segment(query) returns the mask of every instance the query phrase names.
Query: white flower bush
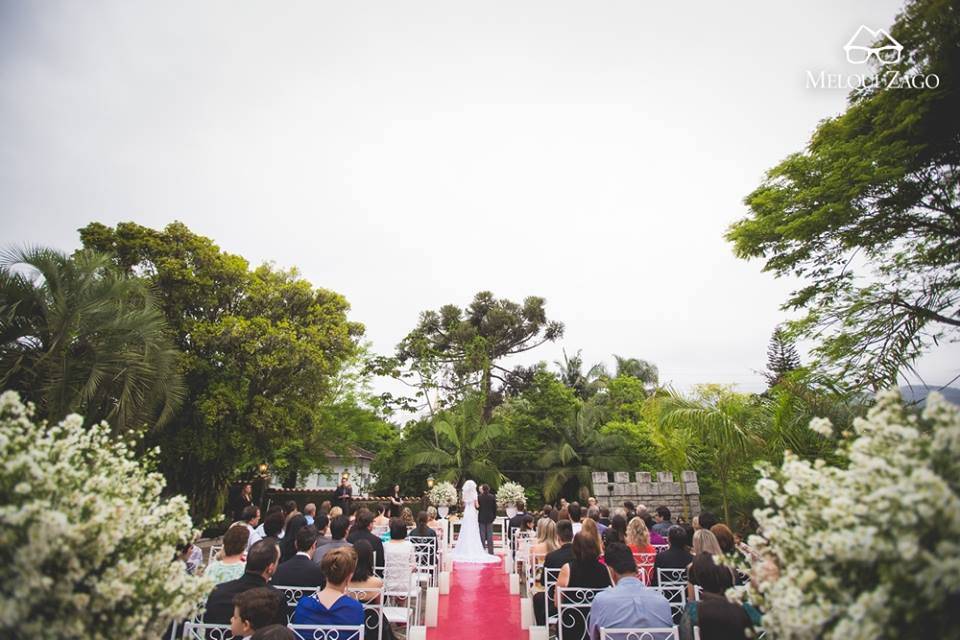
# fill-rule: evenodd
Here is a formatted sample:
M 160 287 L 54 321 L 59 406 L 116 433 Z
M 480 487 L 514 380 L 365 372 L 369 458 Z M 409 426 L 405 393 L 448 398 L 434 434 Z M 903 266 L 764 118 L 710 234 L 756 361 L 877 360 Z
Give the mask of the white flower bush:
M 209 581 L 186 574 L 183 562 L 173 562 L 176 545 L 193 536 L 186 502 L 181 496 L 162 501 L 163 477 L 144 470 L 130 447 L 111 438 L 107 424 L 84 428 L 81 416 L 71 415 L 56 427 L 32 422 L 32 407 L 22 404 L 17 393 L 7 391 L 0 396 L 0 638 L 158 638 L 173 619 L 188 616 L 209 590 Z
M 843 465 L 831 467 L 819 459 L 811 465 L 788 452 L 780 469 L 765 468 L 755 487 L 767 506 L 755 512 L 762 536 L 751 536 L 750 543 L 768 561 L 754 577 L 759 584 L 747 596 L 765 609 L 763 625 L 775 638 L 794 639 L 957 638 L 960 629 L 950 627 L 947 617 L 948 598 L 960 589 L 960 410 L 931 393 L 921 421 L 906 412 L 896 391 L 881 393 L 865 419 L 856 419 L 852 436 L 840 444 Z M 825 434 L 831 426 L 818 419 L 810 428 Z
M 506 482 L 500 486 L 496 494 L 496 501 L 499 508 L 505 508 L 526 500 L 525 495 L 525 490 L 523 486 L 514 482 Z
M 447 481 L 436 482 L 433 488 L 429 490 L 427 496 L 431 505 L 438 507 L 443 506 L 450 507 L 457 504 L 457 491 L 454 485 Z

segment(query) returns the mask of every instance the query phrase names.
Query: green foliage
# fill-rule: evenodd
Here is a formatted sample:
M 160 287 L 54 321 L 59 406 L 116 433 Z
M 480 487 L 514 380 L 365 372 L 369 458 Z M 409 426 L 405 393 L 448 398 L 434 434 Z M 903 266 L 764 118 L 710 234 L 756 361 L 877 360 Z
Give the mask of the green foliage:
M 171 339 L 164 315 L 157 307 L 152 291 L 144 280 L 121 273 L 105 255 L 90 251 L 79 252 L 72 257 L 46 248 L 7 252 L 0 263 L 0 388 L 15 389 L 37 406 L 42 417 L 56 422 L 74 411 L 84 414 L 90 423 L 108 420 L 116 433 L 144 429 L 148 424 L 168 422 L 183 397 L 183 389 L 177 369 L 178 353 Z
M 507 386 L 511 371 L 497 363 L 504 358 L 529 351 L 546 342 L 559 339 L 563 333 L 563 323 L 546 319 L 545 299 L 531 296 L 519 304 L 506 299 L 497 299 L 488 291 L 477 293 L 472 303 L 464 309 L 453 305 L 445 305 L 438 311 L 426 311 L 421 314 L 419 325 L 402 340 L 397 349 L 396 362 L 399 367 L 410 367 L 404 374 L 397 368 L 396 375 L 414 380 L 419 396 L 428 403 L 432 393 L 441 392 L 453 402 L 472 390 L 479 390 L 484 399 L 483 418 L 488 421 L 498 400 L 493 393 L 493 380 Z
M 481 483 L 487 483 L 496 488 L 500 483 L 502 476 L 491 457 L 494 441 L 505 432 L 500 422 L 484 422 L 482 414 L 483 408 L 483 396 L 475 393 L 467 396 L 456 410 L 444 411 L 432 420 L 433 440 L 423 439 L 414 442 L 407 448 L 402 465 L 407 470 L 422 467 L 429 469 L 438 480 L 445 480 L 458 485 L 469 478 Z
M 558 368 L 560 379 L 563 384 L 572 390 L 579 399 L 587 400 L 594 396 L 602 387 L 602 378 L 606 376 L 606 371 L 602 363 L 593 364 L 585 373 L 583 369 L 583 360 L 580 349 L 573 357 L 568 357 L 564 348 L 562 361 L 553 361 Z
M 158 231 L 130 223 L 121 223 L 114 229 L 94 222 L 80 231 L 85 246 L 112 253 L 120 267 L 150 278 L 184 355 L 183 372 L 189 390 L 182 412 L 149 439 L 161 447 L 160 465 L 173 490 L 188 495 L 195 517 L 217 514 L 227 485 L 234 476 L 266 461 L 277 474 L 325 468 L 327 450 L 344 450 L 351 439 L 343 424 L 325 419 L 324 407 L 335 394 L 336 375 L 355 354 L 362 325 L 347 321 L 348 303 L 338 293 L 314 288 L 293 270 L 279 270 L 267 265 L 251 270 L 244 259 L 221 251 L 211 240 L 197 235 L 178 222 Z
M 786 309 L 805 310 L 807 315 L 790 324 L 791 335 L 818 340 L 813 352 L 819 364 L 836 368 L 842 378 L 855 386 L 877 388 L 896 383 L 899 373 L 911 370 L 913 361 L 934 343 L 960 338 L 960 120 L 955 115 L 960 112 L 960 24 L 953 4 L 940 0 L 919 0 L 909 3 L 889 31 L 906 49 L 902 62 L 883 68 L 884 74 L 938 74 L 940 87 L 924 90 L 871 88 L 852 92 L 846 113 L 820 123 L 805 151 L 793 154 L 769 171 L 763 184 L 745 198 L 751 214 L 733 225 L 727 234 L 739 257 L 766 259 L 765 269 L 779 276 L 798 276 L 807 282 L 784 303 Z
M 768 348 L 768 357 L 767 372 L 764 374 L 770 387 L 776 386 L 787 374 L 800 368 L 801 364 L 794 342 L 783 328 L 778 326 L 772 335 Z

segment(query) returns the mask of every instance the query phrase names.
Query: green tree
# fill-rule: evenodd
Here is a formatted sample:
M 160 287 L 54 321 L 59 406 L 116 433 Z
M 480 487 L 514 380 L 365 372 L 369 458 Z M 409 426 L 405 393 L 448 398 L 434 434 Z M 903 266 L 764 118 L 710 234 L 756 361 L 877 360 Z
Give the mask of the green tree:
M 284 271 L 265 265 L 251 271 L 243 258 L 223 252 L 209 239 L 192 233 L 184 224 L 173 223 L 161 231 L 123 222 L 113 229 L 95 222 L 80 230 L 85 246 L 111 252 L 120 268 L 149 277 L 184 355 L 183 374 L 189 391 L 182 410 L 148 442 L 161 445 L 160 467 L 174 491 L 187 495 L 196 518 L 218 514 L 230 480 L 266 461 L 280 475 L 325 466 L 327 450 L 346 449 L 351 435 L 340 425 L 324 420 L 323 408 L 334 395 L 335 376 L 354 354 L 363 326 L 347 321 L 348 304 L 340 294 L 312 287 L 293 270 Z
M 0 388 L 15 389 L 36 404 L 43 418 L 55 422 L 74 412 L 83 413 L 90 424 L 108 420 L 116 433 L 143 429 L 150 424 L 169 421 L 182 400 L 183 390 L 177 367 L 179 353 L 173 343 L 163 313 L 158 309 L 147 281 L 122 274 L 104 254 L 84 250 L 71 257 L 48 248 L 7 252 L 0 261 Z
M 750 214 L 729 228 L 726 236 L 740 258 L 764 258 L 764 269 L 777 275 L 802 277 L 806 282 L 783 304 L 785 309 L 806 311 L 806 315 L 790 324 L 791 335 L 819 340 L 811 354 L 856 385 L 877 388 L 893 384 L 930 345 L 960 338 L 960 118 L 960 49 L 960 24 L 954 4 L 943 0 L 918 0 L 908 3 L 888 32 L 905 47 L 901 62 L 882 67 L 882 82 L 851 92 L 846 113 L 821 122 L 804 151 L 792 154 L 769 171 L 764 182 L 744 199 Z M 932 89 L 887 89 L 888 79 L 925 77 L 938 76 L 939 86 Z
M 445 305 L 438 311 L 426 311 L 421 314 L 419 324 L 398 344 L 396 360 L 399 367 L 410 367 L 403 377 L 413 380 L 424 400 L 428 401 L 431 393 L 442 392 L 454 402 L 472 390 L 479 390 L 483 398 L 483 419 L 488 421 L 498 398 L 494 394 L 494 381 L 506 385 L 511 371 L 499 363 L 505 358 L 532 350 L 542 344 L 563 337 L 563 323 L 546 319 L 545 299 L 531 296 L 519 304 L 506 299 L 497 299 L 488 291 L 477 293 L 470 305 L 463 309 L 454 305 Z
M 725 387 L 717 385 L 702 385 L 697 387 L 695 397 L 688 399 L 675 394 L 664 402 L 665 417 L 668 425 L 685 429 L 696 435 L 710 461 L 720 487 L 724 520 L 730 522 L 730 498 L 737 472 L 752 463 L 752 457 L 758 446 L 757 432 L 757 410 L 749 396 L 736 393 Z
M 564 385 L 573 390 L 577 397 L 583 400 L 588 400 L 594 396 L 602 386 L 602 380 L 606 375 L 606 371 L 602 363 L 593 364 L 586 372 L 582 371 L 584 366 L 581 349 L 572 357 L 568 357 L 564 348 L 563 353 L 563 361 L 553 361 L 559 372 L 560 379 Z
M 800 368 L 801 362 L 793 341 L 782 327 L 778 326 L 772 335 L 768 348 L 768 355 L 767 372 L 763 375 L 767 378 L 769 387 L 774 387 L 789 373 Z
M 457 408 L 443 412 L 432 421 L 434 442 L 424 439 L 415 442 L 407 448 L 402 466 L 407 470 L 422 467 L 430 469 L 438 480 L 447 480 L 457 485 L 467 479 L 473 479 L 480 483 L 485 482 L 494 487 L 498 486 L 502 476 L 491 457 L 494 440 L 504 432 L 503 425 L 497 422 L 485 422 L 482 415 L 484 402 L 479 392 L 467 395 Z
M 686 493 L 686 483 L 682 482 L 682 472 L 693 469 L 698 456 L 698 440 L 693 430 L 678 421 L 665 420 L 665 400 L 659 396 L 653 396 L 643 404 L 643 425 L 663 469 L 672 472 L 677 479 L 681 480 L 680 484 L 685 516 L 690 517 L 690 508 L 689 499 Z
M 598 469 L 615 469 L 624 466 L 622 451 L 624 441 L 619 433 L 606 433 L 601 430 L 599 409 L 587 402 L 578 412 L 575 419 L 559 425 L 558 440 L 547 443 L 546 448 L 537 461 L 539 467 L 546 470 L 543 485 L 544 497 L 550 502 L 562 495 L 584 497 L 583 493 L 591 490 L 591 471 Z
M 641 381 L 649 388 L 654 388 L 658 385 L 659 379 L 659 374 L 657 366 L 652 363 L 641 359 L 624 357 L 614 354 L 615 362 L 615 377 L 631 377 Z

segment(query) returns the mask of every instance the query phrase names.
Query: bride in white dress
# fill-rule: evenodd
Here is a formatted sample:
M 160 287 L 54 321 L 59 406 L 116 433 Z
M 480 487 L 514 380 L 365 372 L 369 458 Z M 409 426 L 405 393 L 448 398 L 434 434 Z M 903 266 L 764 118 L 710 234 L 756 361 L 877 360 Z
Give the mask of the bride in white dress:
M 464 506 L 464 515 L 455 547 L 451 554 L 452 559 L 457 562 L 478 563 L 491 563 L 500 562 L 500 558 L 495 555 L 491 555 L 487 553 L 480 537 L 477 510 L 477 486 L 473 480 L 468 480 L 463 484 L 462 495 Z

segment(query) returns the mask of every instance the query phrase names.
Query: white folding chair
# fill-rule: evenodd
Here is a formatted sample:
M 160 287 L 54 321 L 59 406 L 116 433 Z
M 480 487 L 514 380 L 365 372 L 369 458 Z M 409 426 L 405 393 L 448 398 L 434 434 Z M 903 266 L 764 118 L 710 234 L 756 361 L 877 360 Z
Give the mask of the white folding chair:
M 316 587 L 306 587 L 279 585 L 270 585 L 282 592 L 284 605 L 286 606 L 286 613 L 288 624 L 292 619 L 293 613 L 298 603 L 302 597 L 316 593 L 319 589 Z
M 378 640 L 382 640 L 383 634 L 383 626 L 387 624 L 383 611 L 384 592 L 382 587 L 380 588 L 348 588 L 346 594 L 351 597 L 359 601 L 363 604 L 365 613 L 365 619 L 364 624 L 367 630 L 376 630 Z
M 439 559 L 437 549 L 437 538 L 430 536 L 411 536 L 407 538 L 413 545 L 414 562 L 416 569 L 416 575 L 418 583 L 425 583 L 429 586 L 438 586 L 438 563 Z
M 676 625 L 671 627 L 627 628 L 600 628 L 600 640 L 680 640 L 679 628 Z M 696 640 L 700 640 L 697 636 Z
M 661 593 L 667 600 L 670 605 L 673 618 L 675 623 L 679 623 L 680 618 L 682 615 L 686 605 L 686 584 L 662 584 L 651 588 L 655 589 Z
M 638 576 L 644 583 L 648 585 L 651 584 L 652 578 L 652 571 L 656 556 L 656 553 L 634 553 L 633 555 L 637 566 Z
M 207 561 L 207 565 L 211 564 L 223 548 L 223 544 L 214 544 L 209 547 Z
M 574 587 L 558 587 L 559 599 L 557 622 L 559 640 L 584 640 L 588 637 L 590 612 L 593 601 L 597 594 L 609 588 L 597 589 Z
M 657 568 L 657 583 L 660 585 L 686 585 L 687 581 L 687 572 L 686 568 Z
M 406 563 L 385 563 L 384 570 L 383 615 L 392 624 L 405 625 L 408 629 L 412 625 L 419 624 L 419 615 L 420 589 L 417 579 L 412 544 L 410 554 Z M 398 589 L 402 583 L 407 586 Z
M 359 625 L 355 626 L 349 625 L 295 625 L 291 624 L 287 626 L 299 640 L 363 640 L 364 636 L 364 625 Z
M 191 621 L 187 621 L 183 626 L 183 633 L 181 637 L 185 640 L 230 640 L 234 637 L 229 624 L 216 624 Z

